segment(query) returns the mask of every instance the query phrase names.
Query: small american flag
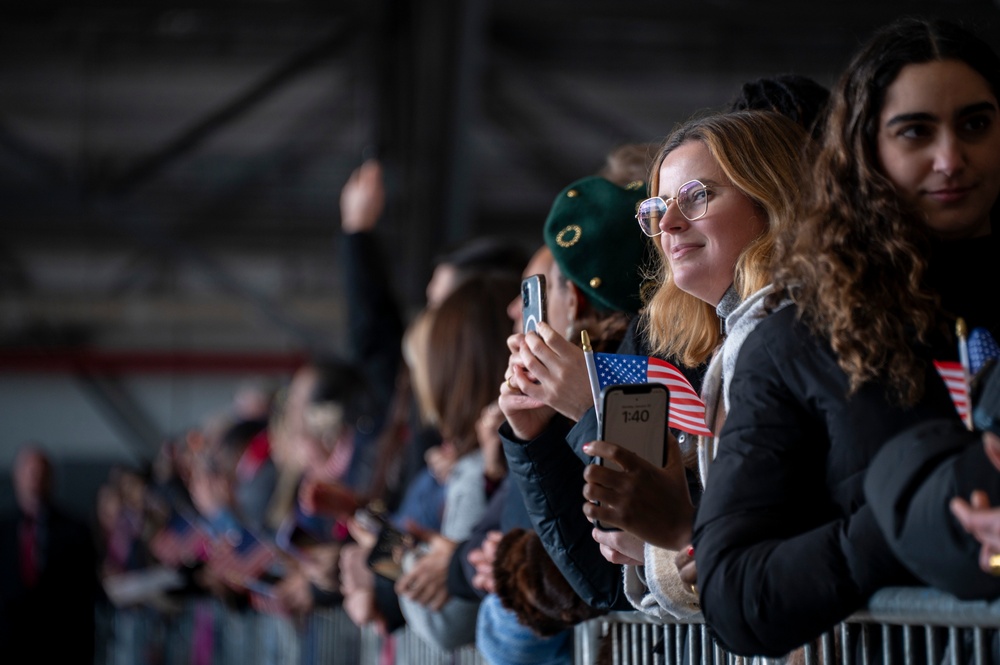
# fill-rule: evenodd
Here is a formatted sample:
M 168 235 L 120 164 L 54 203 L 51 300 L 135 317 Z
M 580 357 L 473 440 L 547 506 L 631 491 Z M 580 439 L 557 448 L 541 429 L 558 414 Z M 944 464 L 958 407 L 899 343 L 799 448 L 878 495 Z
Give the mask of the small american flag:
M 230 584 L 240 587 L 247 587 L 263 573 L 277 560 L 277 555 L 271 547 L 260 540 L 251 532 L 245 528 L 236 528 L 228 531 L 215 541 L 208 564 L 213 569 Z
M 956 361 L 934 361 L 934 365 L 947 387 L 960 417 L 965 423 L 969 417 L 970 401 L 968 386 L 968 377 L 960 362 Z
M 594 358 L 601 390 L 608 385 L 622 384 L 660 383 L 667 386 L 670 392 L 670 399 L 668 423 L 671 427 L 697 435 L 712 436 L 712 432 L 705 427 L 705 404 L 683 374 L 669 362 L 653 357 L 618 354 L 595 353 Z
M 353 439 L 341 438 L 336 443 L 331 453 L 324 464 L 323 470 L 327 477 L 334 480 L 340 480 L 345 477 L 349 469 L 353 457 L 354 447 Z
M 206 555 L 210 540 L 208 534 L 196 525 L 194 520 L 190 519 L 181 512 L 175 512 L 167 523 L 153 537 L 150 542 L 150 549 L 152 553 L 159 561 L 165 565 L 173 567 L 203 559 Z

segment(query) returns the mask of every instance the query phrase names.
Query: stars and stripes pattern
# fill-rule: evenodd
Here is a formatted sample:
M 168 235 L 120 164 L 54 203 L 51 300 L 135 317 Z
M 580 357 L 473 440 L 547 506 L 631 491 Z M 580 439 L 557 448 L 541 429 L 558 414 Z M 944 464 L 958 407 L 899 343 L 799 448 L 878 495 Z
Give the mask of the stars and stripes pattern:
M 150 551 L 164 565 L 174 567 L 204 559 L 207 555 L 210 539 L 207 533 L 196 524 L 194 520 L 190 519 L 181 512 L 175 512 L 165 526 L 154 535 L 150 542 Z
M 667 386 L 670 392 L 670 399 L 668 423 L 670 427 L 697 435 L 712 436 L 711 432 L 705 425 L 705 405 L 693 387 L 680 370 L 667 361 L 652 357 L 620 354 L 595 353 L 594 358 L 601 389 L 609 385 L 620 384 L 660 383 Z
M 945 383 L 958 413 L 964 423 L 969 419 L 970 401 L 968 377 L 960 362 L 956 361 L 934 361 L 934 366 Z
M 230 529 L 220 538 L 215 541 L 211 557 L 208 564 L 230 584 L 246 588 L 272 565 L 278 557 L 273 549 L 245 528 Z
M 347 474 L 353 457 L 354 447 L 353 439 L 345 438 L 341 438 L 336 443 L 331 453 L 325 462 L 323 470 L 326 476 L 333 480 L 342 480 Z
M 986 328 L 977 327 L 970 332 L 967 343 L 971 375 L 975 376 L 989 359 L 1000 359 L 1000 347 Z

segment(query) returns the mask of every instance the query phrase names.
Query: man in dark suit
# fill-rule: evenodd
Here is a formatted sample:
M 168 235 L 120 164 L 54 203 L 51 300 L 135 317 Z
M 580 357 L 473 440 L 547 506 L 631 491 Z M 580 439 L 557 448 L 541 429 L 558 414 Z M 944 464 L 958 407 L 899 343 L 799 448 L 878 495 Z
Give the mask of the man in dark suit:
M 55 507 L 52 501 L 52 463 L 46 452 L 37 444 L 26 444 L 17 454 L 13 468 L 13 485 L 18 509 L 0 520 L 0 661 L 13 664 L 36 662 L 93 663 L 95 642 L 95 601 L 98 590 L 94 544 L 88 527 Z

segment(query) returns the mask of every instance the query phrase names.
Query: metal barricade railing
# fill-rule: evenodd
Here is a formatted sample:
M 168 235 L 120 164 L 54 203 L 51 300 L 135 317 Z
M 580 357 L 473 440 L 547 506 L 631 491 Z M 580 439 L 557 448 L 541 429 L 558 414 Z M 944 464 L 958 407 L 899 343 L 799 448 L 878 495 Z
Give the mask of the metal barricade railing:
M 661 623 L 636 612 L 613 613 L 577 626 L 574 641 L 575 665 L 720 665 L 788 663 L 807 665 L 894 665 L 973 665 L 1000 664 L 1000 602 L 962 602 L 947 594 L 924 588 L 890 588 L 877 593 L 866 608 L 785 658 L 739 657 L 728 652 L 717 643 L 705 625 L 697 620 L 691 622 Z
M 97 665 L 340 665 L 383 665 L 386 650 L 391 655 L 390 662 L 400 665 L 483 665 L 484 660 L 472 645 L 448 652 L 427 643 L 404 627 L 385 639 L 373 628 L 358 629 L 341 608 L 317 609 L 303 620 L 231 608 L 214 599 L 188 599 L 171 609 L 142 606 L 131 608 L 98 607 L 97 612 Z
M 912 588 L 880 590 L 866 608 L 787 659 L 741 658 L 729 653 L 716 643 L 707 627 L 699 621 L 660 623 L 637 612 L 613 613 L 577 626 L 574 635 L 574 662 L 578 665 L 761 665 L 791 661 L 796 665 L 973 665 L 1000 664 L 1000 603 L 962 602 L 946 594 L 927 589 Z M 233 609 L 211 599 L 189 599 L 171 611 L 142 607 L 131 609 L 98 608 L 98 665 L 131 665 L 149 663 L 160 665 L 381 665 L 387 662 L 402 665 L 484 665 L 482 656 L 472 645 L 455 651 L 440 650 L 404 628 L 385 639 L 373 628 L 358 629 L 340 608 L 318 609 L 303 620 Z

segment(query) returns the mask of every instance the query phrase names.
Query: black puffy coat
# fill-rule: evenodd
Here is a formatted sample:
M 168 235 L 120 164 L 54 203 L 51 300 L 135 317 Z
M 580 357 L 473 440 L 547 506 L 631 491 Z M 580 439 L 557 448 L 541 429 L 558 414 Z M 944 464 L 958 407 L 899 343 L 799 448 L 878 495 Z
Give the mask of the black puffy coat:
M 709 482 L 697 514 L 694 537 L 701 602 L 707 623 L 723 645 L 737 654 L 780 656 L 814 638 L 860 608 L 877 588 L 918 583 L 892 554 L 864 498 L 863 483 L 869 463 L 885 442 L 898 432 L 928 418 L 958 418 L 943 381 L 927 358 L 924 397 L 912 408 L 902 408 L 889 401 L 881 384 L 868 383 L 848 399 L 848 380 L 829 346 L 796 320 L 796 307 L 787 307 L 760 323 L 743 345 L 730 390 L 730 408 Z M 947 347 L 939 345 L 925 355 L 939 357 Z
M 501 426 L 500 431 L 511 477 L 520 489 L 533 526 L 547 552 L 577 594 L 590 606 L 602 610 L 634 610 L 624 593 L 622 566 L 605 560 L 591 534 L 593 526 L 583 513 L 583 471 L 593 458 L 582 452 L 583 445 L 598 438 L 595 409 L 591 408 L 577 424 L 561 415 L 556 415 L 542 434 L 528 442 L 517 440 L 507 422 Z M 648 351 L 638 335 L 633 321 L 630 331 L 616 351 L 622 354 L 646 355 Z M 705 366 L 692 369 L 679 367 L 695 390 L 699 390 Z M 689 435 L 674 430 L 680 440 Z M 696 477 L 690 476 L 691 482 L 697 483 Z
M 967 533 L 950 511 L 949 504 L 953 497 L 968 498 L 973 490 L 986 491 L 992 506 L 1000 505 L 1000 475 L 988 459 L 984 450 L 980 432 L 971 432 L 960 422 L 950 419 L 923 423 L 902 433 L 889 442 L 875 458 L 867 476 L 865 486 L 866 496 L 890 546 L 901 561 L 925 583 L 964 599 L 994 599 L 1000 596 L 1000 578 L 986 573 L 978 567 L 980 543 Z

